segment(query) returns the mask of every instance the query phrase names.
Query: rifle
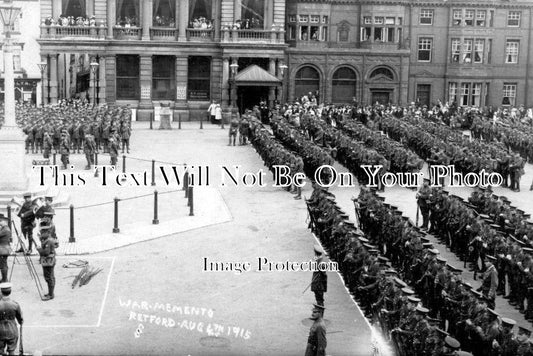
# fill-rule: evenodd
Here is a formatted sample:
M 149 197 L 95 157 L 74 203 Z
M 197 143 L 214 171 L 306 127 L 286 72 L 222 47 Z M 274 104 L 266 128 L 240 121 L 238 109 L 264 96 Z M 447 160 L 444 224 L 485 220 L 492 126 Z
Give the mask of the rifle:
M 316 275 L 314 275 L 311 282 L 305 289 L 302 293 L 303 294 L 310 288 L 312 284 L 315 280 L 318 275 L 317 273 Z
M 416 221 L 415 226 L 418 227 L 419 219 L 420 207 L 417 201 L 417 208 L 416 217 Z

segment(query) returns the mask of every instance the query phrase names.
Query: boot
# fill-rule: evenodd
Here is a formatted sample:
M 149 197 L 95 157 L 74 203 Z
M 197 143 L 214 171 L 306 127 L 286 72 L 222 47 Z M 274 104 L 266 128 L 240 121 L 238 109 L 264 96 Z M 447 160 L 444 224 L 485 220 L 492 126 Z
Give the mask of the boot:
M 8 268 L 4 268 L 0 270 L 2 278 L 1 283 L 8 282 Z
M 44 295 L 43 300 L 45 301 L 54 299 L 54 285 L 48 284 L 48 288 L 49 292 L 48 294 Z

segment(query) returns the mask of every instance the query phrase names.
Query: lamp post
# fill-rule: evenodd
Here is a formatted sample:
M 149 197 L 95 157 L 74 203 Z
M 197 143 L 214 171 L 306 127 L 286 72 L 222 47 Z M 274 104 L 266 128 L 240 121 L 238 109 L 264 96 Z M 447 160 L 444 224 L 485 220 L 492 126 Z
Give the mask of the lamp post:
M 42 107 L 44 107 L 45 102 L 44 89 L 45 85 L 44 80 L 44 72 L 46 71 L 47 67 L 47 62 L 41 61 L 43 62 L 38 63 L 37 65 L 41 73 L 41 93 Z
M 278 95 L 278 96 L 277 100 L 281 103 L 283 97 L 284 83 L 284 77 L 285 73 L 288 68 L 288 67 L 284 62 L 280 62 L 278 67 L 280 75 L 281 85 L 282 83 L 280 91 L 282 92 Z
M 15 22 L 21 12 L 21 8 L 13 6 L 13 0 L 4 0 L 0 5 L 0 19 L 4 28 L 3 54 L 4 62 L 4 122 L 0 132 L 0 155 L 3 159 L 2 166 L 5 168 L 0 175 L 0 191 L 4 191 L 13 190 L 18 191 L 27 189 L 28 183 L 28 178 L 25 173 L 25 149 L 24 144 L 25 138 L 20 128 L 17 127 L 15 115 L 15 90 L 12 46 L 13 42 L 12 38 Z
M 99 66 L 99 63 L 94 60 L 90 63 L 91 72 L 93 76 L 93 107 L 95 107 L 96 103 L 96 73 Z
M 235 62 L 234 60 L 230 66 L 231 77 L 230 84 L 230 93 L 231 91 L 230 105 L 233 109 L 236 105 L 236 99 L 237 93 L 235 81 L 235 77 L 237 73 L 239 66 L 236 61 Z

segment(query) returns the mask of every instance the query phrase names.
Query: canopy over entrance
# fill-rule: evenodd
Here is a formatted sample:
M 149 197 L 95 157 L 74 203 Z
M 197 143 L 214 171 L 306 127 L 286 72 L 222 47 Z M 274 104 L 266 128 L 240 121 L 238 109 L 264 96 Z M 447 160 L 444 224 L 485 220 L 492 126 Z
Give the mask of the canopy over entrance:
M 236 75 L 234 81 L 237 86 L 281 86 L 281 81 L 273 75 L 268 72 L 262 68 L 256 65 L 250 65 Z

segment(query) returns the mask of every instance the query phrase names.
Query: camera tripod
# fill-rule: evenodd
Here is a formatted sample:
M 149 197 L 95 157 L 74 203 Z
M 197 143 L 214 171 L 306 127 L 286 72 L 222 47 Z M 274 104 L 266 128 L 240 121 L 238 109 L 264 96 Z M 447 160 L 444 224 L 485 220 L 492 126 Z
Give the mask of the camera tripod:
M 43 287 L 36 269 L 30 255 L 27 254 L 27 249 L 24 241 L 21 237 L 17 228 L 14 221 L 10 220 L 14 230 L 17 237 L 17 245 L 15 251 L 22 248 L 24 261 L 28 269 L 29 273 L 31 277 L 34 281 L 41 300 L 44 300 Z M 18 259 L 15 253 L 11 269 L 9 278 L 10 282 L 13 272 L 14 266 L 17 261 L 18 264 Z M 33 241 L 36 247 L 37 244 L 33 238 L 34 237 L 30 237 Z

